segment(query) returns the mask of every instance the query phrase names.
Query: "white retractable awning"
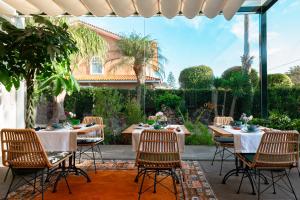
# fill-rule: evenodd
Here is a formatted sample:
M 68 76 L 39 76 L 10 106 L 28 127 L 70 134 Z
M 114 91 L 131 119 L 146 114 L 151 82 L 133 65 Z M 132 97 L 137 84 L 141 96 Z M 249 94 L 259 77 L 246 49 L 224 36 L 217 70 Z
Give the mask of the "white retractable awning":
M 0 0 L 0 15 L 12 16 L 36 14 L 42 14 L 52 16 L 64 15 L 67 14 L 77 16 L 87 15 L 102 16 L 114 15 L 122 17 L 126 17 L 136 15 L 142 16 L 148 18 L 157 15 L 161 15 L 167 18 L 171 18 L 177 15 L 183 15 L 188 18 L 193 18 L 199 14 L 203 14 L 211 19 L 222 12 L 227 20 L 230 20 L 245 2 L 250 0 Z

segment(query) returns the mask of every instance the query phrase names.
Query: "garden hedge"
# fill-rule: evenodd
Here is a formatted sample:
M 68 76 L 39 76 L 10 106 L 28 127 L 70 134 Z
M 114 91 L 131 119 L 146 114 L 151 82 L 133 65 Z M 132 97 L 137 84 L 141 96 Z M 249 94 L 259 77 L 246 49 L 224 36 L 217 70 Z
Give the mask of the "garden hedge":
M 211 101 L 211 90 L 205 90 L 187 89 L 189 90 L 180 89 L 178 90 L 147 90 L 146 95 L 146 102 L 145 107 L 146 115 L 153 114 L 158 111 L 155 104 L 158 97 L 167 93 L 176 95 L 182 98 L 186 109 L 190 114 L 194 111 L 204 106 L 204 104 Z M 269 88 L 269 99 L 268 110 L 286 114 L 293 119 L 300 118 L 300 87 L 293 87 L 289 88 Z M 67 96 L 65 102 L 65 109 L 68 111 L 74 111 L 80 119 L 83 115 L 92 114 L 95 99 L 100 98 L 102 93 L 95 91 L 116 90 L 116 89 L 100 88 L 81 88 L 80 92 L 73 93 L 71 96 Z M 260 93 L 257 89 L 254 94 L 254 99 L 253 103 L 252 114 L 257 117 L 260 117 Z M 134 98 L 136 93 L 135 90 L 117 89 L 120 94 L 122 99 L 121 102 L 126 102 L 126 100 Z M 243 99 L 239 99 L 236 107 L 235 118 L 239 117 L 243 111 L 238 109 L 243 108 Z M 226 108 L 226 114 L 230 113 L 229 112 L 232 96 L 230 92 L 227 93 Z M 221 112 L 223 100 L 223 92 L 220 90 L 218 99 L 219 111 Z

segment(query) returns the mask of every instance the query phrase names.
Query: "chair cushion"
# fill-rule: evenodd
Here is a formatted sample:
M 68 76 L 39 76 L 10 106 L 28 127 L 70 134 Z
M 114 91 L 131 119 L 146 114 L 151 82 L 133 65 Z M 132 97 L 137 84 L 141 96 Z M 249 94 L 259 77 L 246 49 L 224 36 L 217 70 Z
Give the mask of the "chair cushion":
M 84 144 L 95 143 L 102 142 L 103 140 L 103 138 L 101 137 L 78 137 L 77 140 L 77 144 Z
M 58 163 L 70 156 L 73 154 L 70 152 L 59 152 L 55 151 L 53 152 L 46 152 L 48 157 L 49 162 L 52 164 Z
M 246 161 L 251 162 L 253 162 L 254 156 L 255 158 L 255 153 L 241 153 L 240 155 L 244 157 Z
M 235 140 L 231 137 L 216 137 L 214 138 L 216 142 L 223 143 L 233 143 L 234 141 Z

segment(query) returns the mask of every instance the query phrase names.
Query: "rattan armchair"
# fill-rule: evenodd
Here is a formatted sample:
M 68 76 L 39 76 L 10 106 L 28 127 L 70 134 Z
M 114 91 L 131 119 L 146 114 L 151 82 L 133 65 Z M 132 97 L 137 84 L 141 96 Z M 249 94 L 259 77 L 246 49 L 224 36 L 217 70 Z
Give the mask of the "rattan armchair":
M 212 133 L 216 149 L 212 160 L 211 165 L 213 165 L 216 157 L 218 155 L 220 155 L 221 159 L 221 164 L 219 174 L 220 176 L 222 173 L 223 165 L 223 161 L 227 159 L 229 157 L 233 155 L 233 151 L 231 149 L 235 148 L 234 147 L 234 142 L 232 137 L 222 137 L 213 131 Z M 228 125 L 232 122 L 234 121 L 232 117 L 215 117 L 214 120 L 214 125 L 217 126 L 224 125 Z M 230 155 L 224 158 L 225 154 L 226 151 Z
M 257 173 L 258 177 L 257 191 L 259 200 L 261 194 L 268 189 L 273 186 L 273 193 L 276 194 L 276 186 L 283 187 L 277 183 L 285 177 L 287 178 L 287 183 L 286 181 L 282 181 L 285 185 L 285 189 L 289 191 L 294 195 L 295 199 L 297 199 L 294 189 L 289 178 L 289 174 L 286 170 L 291 168 L 298 167 L 299 157 L 299 133 L 296 131 L 271 131 L 265 133 L 262 137 L 261 142 L 256 153 L 257 154 L 242 154 L 238 153 L 237 155 L 242 162 L 244 163 L 245 167 L 243 175 L 238 189 L 238 193 L 240 192 L 241 186 L 244 178 L 246 177 L 250 178 L 250 181 L 255 182 L 255 181 L 252 177 L 254 169 Z M 272 185 L 270 185 L 262 191 L 260 182 L 261 177 L 266 178 L 261 173 L 263 170 L 271 172 L 271 177 Z M 278 173 L 280 175 L 274 176 L 274 172 Z
M 177 189 L 176 182 L 180 182 L 182 187 L 181 176 L 181 159 L 177 139 L 176 133 L 172 131 L 162 130 L 144 130 L 141 135 L 136 160 L 136 164 L 138 168 L 138 173 L 135 181 L 138 182 L 138 178 L 142 175 L 142 181 L 139 190 L 139 200 L 142 193 L 146 191 L 151 188 L 148 188 L 142 192 L 144 180 L 146 175 L 149 175 L 149 173 L 154 173 L 154 194 L 156 191 L 156 184 L 161 182 L 157 180 L 158 175 L 163 175 L 171 176 L 173 181 L 174 191 L 177 200 Z M 177 176 L 176 171 L 178 168 L 180 177 Z
M 104 140 L 104 127 L 103 120 L 101 117 L 93 116 L 85 116 L 82 122 L 84 124 L 89 124 L 94 123 L 101 126 L 101 130 L 93 135 L 88 135 L 84 134 L 78 135 L 77 140 L 77 144 L 79 151 L 79 162 L 80 164 L 81 155 L 84 154 L 89 157 L 90 157 L 87 153 L 87 151 L 92 150 L 92 157 L 94 164 L 94 169 L 96 174 L 96 164 L 95 149 L 97 153 L 99 153 L 101 161 L 103 162 L 103 159 L 101 150 L 100 145 Z M 82 148 L 87 147 L 84 149 Z
M 33 193 L 36 189 L 35 185 L 36 183 L 36 179 L 39 175 L 41 178 L 41 189 L 39 190 L 42 194 L 42 200 L 44 197 L 44 172 L 46 168 L 49 176 L 52 169 L 56 169 L 61 167 L 61 171 L 57 177 L 54 187 L 55 190 L 58 181 L 63 177 L 68 185 L 66 177 L 67 176 L 67 172 L 64 167 L 65 166 L 65 162 L 72 154 L 69 152 L 45 152 L 37 135 L 34 130 L 30 129 L 2 129 L 1 132 L 2 159 L 3 165 L 9 167 L 12 173 L 12 179 L 5 197 L 6 200 L 9 193 L 20 186 L 20 181 L 16 183 L 13 188 L 14 182 L 18 180 L 25 181 L 33 186 Z M 28 175 L 31 175 L 34 174 L 32 179 L 28 180 Z M 68 187 L 70 194 L 71 192 L 69 186 Z M 18 175 L 19 179 L 15 179 Z

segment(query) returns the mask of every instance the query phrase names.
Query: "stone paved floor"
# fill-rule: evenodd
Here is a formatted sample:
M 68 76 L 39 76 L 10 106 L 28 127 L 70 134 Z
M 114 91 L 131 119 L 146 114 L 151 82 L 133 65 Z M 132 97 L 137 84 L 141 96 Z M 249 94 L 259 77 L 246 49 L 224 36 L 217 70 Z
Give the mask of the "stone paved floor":
M 227 184 L 221 184 L 222 176 L 219 176 L 219 172 L 220 162 L 217 160 L 213 166 L 212 166 L 210 161 L 212 157 L 215 150 L 214 146 L 186 146 L 185 152 L 182 156 L 182 160 L 199 160 L 208 180 L 217 196 L 221 200 L 254 200 L 258 198 L 250 194 L 251 190 L 250 185 L 246 179 L 240 194 L 235 194 L 239 183 L 240 177 L 235 177 L 230 178 Z M 104 145 L 102 149 L 104 160 L 109 160 L 113 159 L 120 160 L 135 160 L 135 153 L 131 150 L 131 146 L 127 145 Z M 274 195 L 269 192 L 261 197 L 264 200 L 288 200 L 293 198 L 284 192 L 278 190 L 278 194 Z M 0 199 L 7 189 L 9 180 L 5 183 L 3 183 L 3 179 L 7 169 L 4 167 L 0 167 Z M 297 170 L 292 170 L 291 175 L 292 182 L 293 182 L 297 192 L 296 192 L 300 199 L 300 178 L 297 173 Z M 224 162 L 224 166 L 223 175 L 228 171 L 234 167 L 234 163 L 231 158 L 231 161 Z

